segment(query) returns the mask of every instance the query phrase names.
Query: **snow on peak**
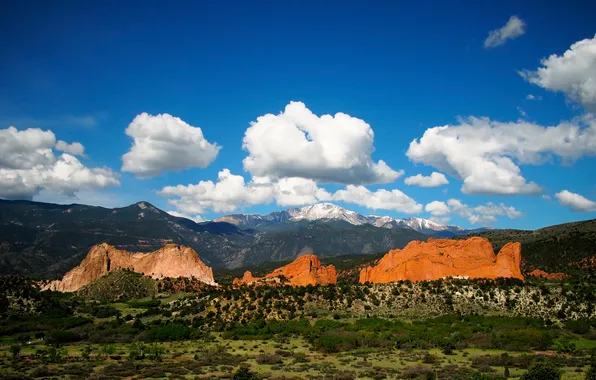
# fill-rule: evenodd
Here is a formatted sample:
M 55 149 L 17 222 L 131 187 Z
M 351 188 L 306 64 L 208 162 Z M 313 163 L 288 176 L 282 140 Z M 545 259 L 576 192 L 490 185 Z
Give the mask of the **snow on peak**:
M 353 211 L 347 210 L 341 207 L 331 203 L 320 203 L 315 205 L 287 210 L 290 216 L 290 220 L 296 221 L 299 220 L 318 220 L 322 219 L 341 220 L 352 224 L 359 225 L 363 224 L 367 222 L 365 217 Z

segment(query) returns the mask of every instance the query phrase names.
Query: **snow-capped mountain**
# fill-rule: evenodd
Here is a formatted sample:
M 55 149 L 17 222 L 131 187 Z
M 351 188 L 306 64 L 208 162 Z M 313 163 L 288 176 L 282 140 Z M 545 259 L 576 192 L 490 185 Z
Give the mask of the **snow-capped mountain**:
M 235 225 L 241 228 L 253 228 L 265 225 L 269 226 L 276 223 L 308 221 L 341 221 L 349 223 L 353 225 L 360 225 L 369 224 L 377 227 L 388 228 L 410 228 L 419 232 L 431 235 L 439 233 L 445 236 L 450 236 L 462 234 L 468 231 L 458 226 L 452 225 L 444 225 L 422 218 L 418 218 L 396 219 L 389 216 L 382 216 L 370 215 L 366 216 L 330 203 L 320 203 L 310 206 L 300 207 L 272 213 L 264 215 L 254 214 L 235 214 L 222 217 L 214 220 L 220 222 L 227 222 Z
M 354 225 L 360 225 L 369 223 L 369 219 L 367 217 L 355 212 L 330 203 L 320 203 L 315 205 L 292 209 L 287 211 L 290 216 L 290 220 L 295 221 L 304 220 L 308 220 L 312 221 L 325 219 L 332 220 L 342 220 Z

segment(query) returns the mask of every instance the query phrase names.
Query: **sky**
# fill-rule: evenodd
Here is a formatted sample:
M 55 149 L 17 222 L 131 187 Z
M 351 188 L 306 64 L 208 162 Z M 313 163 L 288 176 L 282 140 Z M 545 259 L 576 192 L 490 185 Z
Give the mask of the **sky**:
M 398 218 L 421 217 L 459 226 L 532 229 L 596 217 L 596 25 L 593 21 L 596 5 L 583 1 L 421 1 L 417 2 L 365 1 L 176 1 L 55 1 L 2 1 L 0 19 L 0 198 L 119 207 L 145 200 L 175 215 L 206 221 L 229 213 L 263 213 L 327 201 L 364 214 L 386 215 Z

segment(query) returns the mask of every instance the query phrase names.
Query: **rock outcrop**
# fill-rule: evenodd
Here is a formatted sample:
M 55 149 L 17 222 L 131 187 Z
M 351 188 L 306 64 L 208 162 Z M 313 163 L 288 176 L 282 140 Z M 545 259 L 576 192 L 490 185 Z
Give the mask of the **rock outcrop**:
M 337 281 L 337 274 L 334 265 L 322 266 L 318 257 L 312 254 L 308 254 L 297 258 L 291 263 L 275 270 L 264 277 L 260 278 L 254 277 L 250 271 L 245 272 L 242 279 L 234 279 L 233 284 L 237 286 L 254 284 L 258 285 L 267 284 L 283 284 L 292 286 L 323 285 L 335 284 Z
M 568 275 L 564 273 L 549 273 L 539 269 L 534 269 L 534 270 L 528 273 L 527 274 L 534 277 L 540 278 L 544 278 L 550 280 L 562 281 L 563 280 L 569 277 L 568 276 Z
M 360 283 L 386 283 L 406 280 L 415 281 L 435 280 L 448 277 L 471 278 L 515 278 L 523 280 L 520 267 L 521 259 L 521 243 L 507 243 L 495 257 L 491 243 L 487 239 L 479 237 L 473 237 L 466 240 L 436 239 L 429 238 L 428 242 L 412 241 L 403 249 L 398 249 L 390 251 L 380 260 L 377 266 L 364 268 L 360 273 Z
M 156 279 L 168 277 L 194 277 L 210 285 L 217 285 L 214 280 L 212 270 L 200 260 L 198 254 L 191 248 L 173 244 L 169 244 L 158 250 L 150 253 L 132 253 L 118 249 L 106 243 L 102 243 L 91 248 L 85 259 L 78 266 L 67 272 L 61 280 L 53 281 L 43 288 L 64 292 L 73 292 L 116 269 L 128 269 Z

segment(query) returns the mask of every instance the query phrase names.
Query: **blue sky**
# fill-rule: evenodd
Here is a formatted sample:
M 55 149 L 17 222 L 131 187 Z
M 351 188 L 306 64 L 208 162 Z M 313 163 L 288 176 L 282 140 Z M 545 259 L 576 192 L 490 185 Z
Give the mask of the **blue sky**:
M 0 65 L 0 142 L 4 152 L 0 164 L 0 197 L 118 206 L 146 200 L 165 210 L 205 219 L 232 212 L 265 212 L 328 200 L 362 213 L 402 217 L 417 216 L 467 226 L 533 228 L 594 217 L 596 209 L 596 121 L 596 30 L 592 19 L 596 6 L 581 1 L 553 2 L 300 2 L 147 2 L 5 1 L 0 17 L 0 41 L 4 52 Z M 426 176 L 440 172 L 449 183 L 430 188 L 406 184 L 404 179 L 419 174 Z M 238 178 L 224 174 L 224 185 L 211 189 L 196 185 L 201 181 L 216 181 L 223 170 L 245 179 L 244 187 L 238 187 Z M 321 115 L 345 114 L 347 118 L 326 123 Z M 250 123 L 267 114 L 276 115 L 251 127 Z M 431 135 L 433 127 L 448 125 L 447 130 Z M 132 150 L 129 164 L 123 166 L 123 155 Z M 243 149 L 244 137 L 253 142 Z M 254 157 L 251 167 L 242 160 Z

